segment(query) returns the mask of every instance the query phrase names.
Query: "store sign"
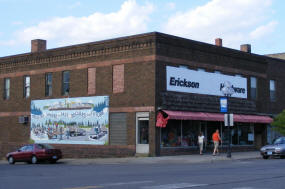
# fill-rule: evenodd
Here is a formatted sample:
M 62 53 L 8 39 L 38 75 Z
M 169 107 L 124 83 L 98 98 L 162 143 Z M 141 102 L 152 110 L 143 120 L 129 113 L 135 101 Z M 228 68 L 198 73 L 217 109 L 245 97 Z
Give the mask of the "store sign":
M 35 100 L 31 100 L 31 124 L 30 137 L 37 143 L 45 143 L 68 144 L 92 144 L 103 145 L 108 143 L 109 133 L 109 96 L 94 96 L 92 97 L 87 97 L 65 98 L 57 99 Z
M 168 66 L 166 67 L 167 77 L 167 90 L 170 91 L 201 94 L 221 96 L 224 96 L 225 90 L 231 89 L 232 91 L 229 96 L 233 97 L 242 98 L 247 98 L 247 79 L 243 77 L 237 76 L 231 76 L 222 74 L 205 72 L 203 71 L 198 71 L 182 68 Z

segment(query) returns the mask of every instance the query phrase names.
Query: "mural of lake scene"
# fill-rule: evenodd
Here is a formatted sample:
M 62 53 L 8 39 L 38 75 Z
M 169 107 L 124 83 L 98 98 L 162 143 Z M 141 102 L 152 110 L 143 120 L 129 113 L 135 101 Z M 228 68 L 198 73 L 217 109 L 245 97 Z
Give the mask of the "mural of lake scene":
M 93 97 L 86 97 L 66 98 L 58 99 L 36 100 L 31 100 L 31 134 L 30 132 L 31 139 L 38 143 L 74 144 L 92 144 L 101 145 L 108 144 L 109 126 L 108 120 L 109 120 L 109 96 L 95 96 Z

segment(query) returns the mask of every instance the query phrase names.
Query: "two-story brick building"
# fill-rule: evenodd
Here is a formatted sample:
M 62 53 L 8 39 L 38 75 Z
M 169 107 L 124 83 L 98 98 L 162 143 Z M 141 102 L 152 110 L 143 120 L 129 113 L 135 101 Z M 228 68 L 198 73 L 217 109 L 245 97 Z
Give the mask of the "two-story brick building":
M 184 153 L 197 153 L 197 134 L 202 131 L 207 139 L 207 146 L 211 147 L 211 135 L 215 129 L 220 129 L 224 144 L 228 141 L 223 124 L 223 115 L 220 111 L 220 97 L 223 96 L 222 90 L 225 85 L 234 89 L 232 96 L 228 98 L 229 112 L 234 113 L 235 126 L 231 130 L 233 149 L 253 149 L 264 144 L 272 138 L 269 125 L 272 120 L 272 116 L 280 112 L 284 108 L 285 102 L 282 98 L 285 83 L 284 79 L 285 61 L 250 53 L 250 45 L 242 45 L 240 51 L 222 47 L 222 39 L 217 39 L 215 45 L 190 40 L 160 33 L 155 32 L 144 34 L 102 41 L 46 50 L 46 40 L 33 40 L 31 53 L 0 58 L 0 90 L 3 96 L 0 100 L 0 154 L 3 158 L 5 153 L 29 141 L 52 143 L 63 150 L 65 157 L 95 157 L 132 156 L 138 153 L 145 153 L 153 156 Z M 158 118 L 168 123 L 161 125 L 156 122 Z

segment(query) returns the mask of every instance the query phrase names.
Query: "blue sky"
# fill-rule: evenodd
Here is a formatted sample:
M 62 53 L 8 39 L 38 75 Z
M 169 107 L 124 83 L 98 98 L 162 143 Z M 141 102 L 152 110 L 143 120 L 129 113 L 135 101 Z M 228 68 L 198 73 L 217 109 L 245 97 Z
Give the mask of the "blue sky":
M 33 39 L 46 39 L 48 49 L 77 44 L 148 32 L 156 31 L 166 33 L 204 42 L 213 44 L 215 38 L 219 37 L 223 39 L 223 46 L 235 49 L 239 49 L 241 44 L 252 44 L 252 53 L 261 54 L 268 54 L 285 52 L 285 0 L 279 0 L 163 0 L 59 0 L 39 1 L 31 0 L 0 0 L 0 18 L 1 22 L 0 39 L 0 57 L 30 52 L 30 41 Z

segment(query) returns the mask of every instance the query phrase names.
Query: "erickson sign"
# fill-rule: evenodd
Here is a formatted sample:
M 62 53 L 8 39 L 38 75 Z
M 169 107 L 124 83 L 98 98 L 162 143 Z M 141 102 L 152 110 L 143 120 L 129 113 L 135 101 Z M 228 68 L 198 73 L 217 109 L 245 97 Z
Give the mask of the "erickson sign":
M 184 68 L 180 68 L 168 66 L 166 68 L 167 75 L 167 90 L 172 91 L 190 93 L 204 94 L 209 95 L 224 96 L 224 91 L 227 87 L 232 89 L 231 97 L 243 98 L 247 98 L 247 79 L 243 77 L 237 76 L 231 76 L 222 74 L 205 72 L 203 71 L 197 71 Z

